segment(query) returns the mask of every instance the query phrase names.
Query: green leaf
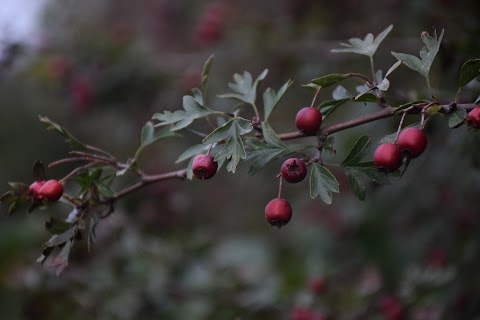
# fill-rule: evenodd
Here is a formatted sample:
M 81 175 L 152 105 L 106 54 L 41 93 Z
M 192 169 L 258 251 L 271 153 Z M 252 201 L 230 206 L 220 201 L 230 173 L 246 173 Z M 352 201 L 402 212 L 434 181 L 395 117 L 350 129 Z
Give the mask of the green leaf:
M 370 150 L 372 142 L 372 141 L 371 137 L 364 135 L 357 140 L 349 154 L 346 158 L 341 164 L 341 166 L 350 166 L 359 163 L 367 154 Z
M 39 115 L 39 119 L 41 123 L 45 125 L 47 130 L 52 131 L 64 137 L 66 142 L 72 147 L 81 148 L 86 148 L 86 146 L 76 138 L 72 135 L 64 128 L 56 123 L 52 121 L 47 117 L 45 116 Z
M 180 155 L 175 162 L 175 163 L 179 163 L 187 160 L 201 153 L 206 150 L 211 146 L 208 145 L 200 144 L 196 144 L 198 145 L 191 146 Z
M 392 184 L 387 175 L 387 174 L 377 169 L 372 160 L 371 162 L 357 163 L 350 165 L 342 165 L 345 172 L 349 179 L 349 184 L 352 191 L 359 200 L 363 201 L 366 197 L 366 192 L 367 184 L 371 182 L 372 180 L 380 184 Z
M 211 55 L 206 61 L 203 68 L 201 76 L 201 91 L 204 95 L 205 93 L 207 88 L 209 73 L 214 59 L 214 55 Z M 202 97 L 202 102 L 203 100 L 203 95 Z
M 448 122 L 449 128 L 456 128 L 463 124 L 467 116 L 467 112 L 465 109 L 461 108 L 457 108 L 450 114 Z
M 226 141 L 221 151 L 216 155 L 215 160 L 230 159 L 230 161 L 226 168 L 230 172 L 235 173 L 236 167 L 241 159 L 246 159 L 246 153 L 241 136 L 252 131 L 253 127 L 250 121 L 239 117 L 230 120 L 222 126 L 216 129 L 203 139 L 203 144 L 208 144 L 217 143 L 224 140 Z
M 437 53 L 438 53 L 442 39 L 444 34 L 443 28 L 439 38 L 434 30 L 434 37 L 430 36 L 428 32 L 424 31 L 421 35 L 421 39 L 425 45 L 420 52 L 420 58 L 409 54 L 401 53 L 391 52 L 398 60 L 402 61 L 405 65 L 411 69 L 420 73 L 426 78 L 428 78 L 430 70 Z
M 73 226 L 69 223 L 65 221 L 54 217 L 50 217 L 48 221 L 45 222 L 45 226 L 48 231 L 52 234 L 61 234 Z
M 467 61 L 462 65 L 460 73 L 459 83 L 459 87 L 457 93 L 458 94 L 466 85 L 479 76 L 480 76 L 480 59 L 472 59 Z
M 110 198 L 114 197 L 115 194 L 111 188 L 106 184 L 102 182 L 97 182 L 96 185 L 99 192 L 102 196 L 104 198 Z
M 373 57 L 380 44 L 392 29 L 394 26 L 390 25 L 375 38 L 371 33 L 367 34 L 364 40 L 357 38 L 353 38 L 349 39 L 349 44 L 343 43 L 340 44 L 346 48 L 340 48 L 331 50 L 331 52 L 348 52 L 360 54 L 368 56 Z
M 312 83 L 322 87 L 323 88 L 325 88 L 335 84 L 349 78 L 350 76 L 346 74 L 330 74 L 318 78 L 312 79 L 311 82 Z
M 66 242 L 74 237 L 77 231 L 77 226 L 74 226 L 59 234 L 55 234 L 44 244 L 43 248 L 50 247 L 54 247 L 62 244 Z
M 274 131 L 271 127 L 267 122 L 262 122 L 262 133 L 266 143 L 270 145 L 274 146 L 277 148 L 286 149 L 287 147 L 285 143 L 280 139 L 278 137 Z
M 325 141 L 323 147 L 323 151 L 328 155 L 333 158 L 336 154 L 335 143 L 335 137 L 333 136 L 329 136 Z
M 358 171 L 352 168 L 345 168 L 345 172 L 347 176 L 349 179 L 349 184 L 352 191 L 357 198 L 362 201 L 365 200 L 366 196 L 366 179 L 365 175 Z
M 228 138 L 235 135 L 243 135 L 252 131 L 253 127 L 250 121 L 237 116 L 236 118 L 231 119 L 223 125 L 219 127 L 212 132 L 206 137 L 201 141 L 205 144 L 210 144 L 219 142 Z
M 173 112 L 169 111 L 165 111 L 164 113 L 157 113 L 152 116 L 152 119 L 160 121 L 156 126 L 162 126 L 171 124 L 175 125 L 169 130 L 174 131 L 182 129 L 188 126 L 195 120 L 215 113 L 216 112 L 206 107 L 201 104 L 191 96 L 187 95 L 183 97 L 183 106 L 184 110 L 178 110 Z
M 148 121 L 143 127 L 141 133 L 141 145 L 145 145 L 149 144 L 153 141 L 154 133 L 155 128 L 154 127 L 153 123 L 150 121 Z
M 274 160 L 284 156 L 290 152 L 289 150 L 279 149 L 274 148 L 272 149 L 265 149 L 257 150 L 255 153 L 256 158 L 249 169 L 249 175 L 253 175 L 260 171 L 262 169 L 269 163 Z
M 354 169 L 364 174 L 377 183 L 386 185 L 391 184 L 391 182 L 389 176 L 384 172 L 379 170 L 375 166 L 373 161 L 368 161 L 370 162 L 366 162 L 358 163 L 351 167 L 348 168 L 353 169 Z
M 239 100 L 253 105 L 256 100 L 257 87 L 264 79 L 268 73 L 268 69 L 265 69 L 257 78 L 254 82 L 250 73 L 246 71 L 244 72 L 243 76 L 239 74 L 234 74 L 234 83 L 229 83 L 229 87 L 236 93 L 229 93 L 218 96 L 221 98 L 231 98 Z
M 266 89 L 263 95 L 264 109 L 264 115 L 265 121 L 269 121 L 268 120 L 271 114 L 280 101 L 287 90 L 291 85 L 293 82 L 289 79 L 279 90 L 277 94 L 273 89 L 269 88 Z
M 339 193 L 339 185 L 334 175 L 326 168 L 314 162 L 312 165 L 310 180 L 310 195 L 312 199 L 316 198 L 318 196 L 327 204 L 332 204 L 332 192 Z
M 438 104 L 434 105 L 433 105 L 427 108 L 425 112 L 429 115 L 431 116 L 432 115 L 437 114 L 441 109 L 442 111 L 442 106 Z
M 349 101 L 351 101 L 351 98 L 343 98 L 345 99 L 333 100 L 328 100 L 321 103 L 318 107 L 322 114 L 324 120 L 331 114 L 340 106 Z

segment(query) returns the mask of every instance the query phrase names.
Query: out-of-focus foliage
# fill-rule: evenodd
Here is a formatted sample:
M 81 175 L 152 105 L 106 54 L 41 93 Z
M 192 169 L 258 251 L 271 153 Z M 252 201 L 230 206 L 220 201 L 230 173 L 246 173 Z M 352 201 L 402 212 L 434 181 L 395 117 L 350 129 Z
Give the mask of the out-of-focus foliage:
M 438 116 L 427 125 L 428 148 L 399 181 L 387 186 L 366 186 L 369 190 L 365 203 L 357 200 L 349 190 L 348 177 L 339 170 L 333 170 L 341 191 L 331 206 L 308 196 L 308 182 L 285 186 L 284 194 L 293 205 L 293 220 L 281 230 L 268 226 L 263 217 L 264 206 L 277 193 L 277 175 L 282 159 L 251 177 L 246 166 L 238 166 L 235 176 L 225 170 L 210 181 L 168 181 L 153 185 L 122 199 L 113 215 L 99 223 L 94 250 L 88 253 L 87 241 L 79 241 L 70 265 L 60 277 L 35 263 L 39 245 L 49 236 L 42 226 L 46 216 L 41 213 L 9 217 L 4 209 L 0 216 L 0 302 L 2 319 L 321 319 L 322 315 L 338 319 L 400 319 L 402 314 L 407 319 L 473 319 L 480 314 L 480 240 L 479 236 L 480 136 L 478 132 L 448 128 L 448 120 Z M 126 158 L 135 153 L 141 128 L 155 112 L 181 109 L 183 95 L 201 84 L 202 63 L 213 53 L 216 57 L 210 75 L 207 99 L 219 110 L 236 102 L 214 97 L 213 92 L 230 92 L 227 85 L 234 73 L 270 71 L 261 87 L 279 88 L 289 79 L 295 81 L 269 120 L 277 133 L 294 130 L 294 114 L 302 107 L 310 104 L 312 92 L 299 85 L 328 73 L 369 72 L 368 57 L 330 54 L 341 40 L 379 32 L 392 23 L 394 28 L 375 53 L 375 68 L 386 70 L 396 62 L 390 51 L 418 54 L 420 32 L 445 29 L 442 45 L 429 74 L 434 95 L 447 104 L 455 98 L 460 67 L 468 59 L 480 57 L 478 3 L 471 1 L 387 1 L 383 2 L 290 0 L 274 1 L 130 1 L 126 0 L 70 1 L 50 0 L 46 8 L 37 48 L 15 43 L 5 45 L 0 66 L 0 141 L 1 151 L 0 180 L 6 190 L 8 181 L 31 181 L 31 165 L 39 159 L 47 163 L 63 157 L 68 150 L 59 138 L 46 132 L 37 119 L 38 113 L 47 115 L 63 125 L 84 142 L 91 142 Z M 201 140 L 185 133 L 184 139 L 174 139 L 148 148 L 138 160 L 148 172 L 164 172 L 183 167 L 185 163 L 173 164 L 181 153 Z M 423 77 L 402 67 L 389 76 L 392 105 L 427 97 Z M 335 135 L 336 159 L 344 159 L 358 137 L 367 133 L 373 136 L 373 145 L 396 128 L 397 120 L 383 120 Z M 351 109 L 347 98 L 346 105 L 325 121 L 330 124 L 375 110 L 371 105 Z M 462 89 L 457 102 L 472 102 L 478 96 L 479 82 L 475 80 Z M 48 177 L 61 176 L 73 168 L 68 165 L 47 170 Z M 322 291 L 313 285 L 320 278 L 327 282 Z M 331 100 L 330 94 L 321 92 L 318 101 Z M 408 116 L 406 124 L 418 122 L 417 116 Z M 61 212 L 61 204 L 48 209 Z

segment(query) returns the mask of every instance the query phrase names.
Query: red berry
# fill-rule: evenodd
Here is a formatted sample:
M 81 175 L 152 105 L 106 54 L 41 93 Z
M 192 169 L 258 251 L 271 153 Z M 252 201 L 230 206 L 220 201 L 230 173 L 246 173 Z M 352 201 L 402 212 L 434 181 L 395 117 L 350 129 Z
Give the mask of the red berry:
M 480 127 L 480 106 L 477 107 L 470 111 L 466 119 L 467 125 L 472 128 L 479 129 Z
M 402 158 L 399 147 L 395 144 L 391 143 L 384 143 L 379 146 L 376 150 L 374 154 L 374 163 L 376 167 L 387 172 L 392 172 L 396 170 L 401 166 L 402 162 Z
M 289 222 L 292 216 L 292 208 L 289 202 L 282 198 L 277 198 L 270 201 L 267 205 L 265 209 L 265 215 L 266 219 L 272 226 L 276 226 L 280 228 Z
M 399 135 L 397 143 L 401 153 L 405 156 L 409 158 L 415 158 L 422 154 L 425 149 L 427 145 L 427 140 L 425 135 L 423 131 L 417 128 L 410 127 L 403 130 Z
M 313 279 L 312 279 L 309 284 L 310 289 L 316 294 L 321 294 L 325 292 L 327 287 L 327 283 L 325 278 L 323 277 L 318 277 Z
M 312 320 L 313 315 L 314 315 L 312 311 L 311 310 L 307 308 L 302 308 L 299 307 L 295 308 L 291 311 L 289 316 L 289 320 Z
M 315 135 L 319 129 L 321 125 L 322 121 L 322 115 L 320 111 L 316 108 L 312 107 L 304 107 L 297 113 L 295 122 L 296 126 L 299 130 L 303 132 L 307 135 Z
M 48 201 L 56 201 L 61 198 L 61 197 L 63 193 L 63 187 L 61 183 L 56 180 L 52 179 L 44 183 L 40 190 L 39 189 L 40 196 Z
M 217 162 L 215 162 L 213 157 L 209 155 L 200 154 L 195 157 L 193 161 L 192 168 L 193 174 L 199 179 L 204 180 L 209 179 L 215 175 L 218 168 Z
M 33 197 L 34 201 L 41 201 L 40 191 L 41 187 L 45 184 L 45 181 L 39 180 L 40 181 L 36 181 L 31 184 L 28 189 L 29 194 Z
M 79 112 L 88 112 L 92 108 L 94 99 L 94 94 L 93 89 L 90 82 L 85 78 L 79 77 L 75 77 L 70 84 L 70 92 L 74 103 Z
M 283 163 L 281 167 L 281 175 L 287 182 L 292 183 L 297 183 L 301 181 L 305 178 L 307 173 L 307 169 L 305 163 L 301 159 L 297 158 L 290 158 Z
M 403 319 L 404 315 L 404 308 L 400 302 L 399 303 L 398 299 L 391 295 L 384 295 L 379 299 L 378 303 L 378 307 L 388 320 L 398 320 Z

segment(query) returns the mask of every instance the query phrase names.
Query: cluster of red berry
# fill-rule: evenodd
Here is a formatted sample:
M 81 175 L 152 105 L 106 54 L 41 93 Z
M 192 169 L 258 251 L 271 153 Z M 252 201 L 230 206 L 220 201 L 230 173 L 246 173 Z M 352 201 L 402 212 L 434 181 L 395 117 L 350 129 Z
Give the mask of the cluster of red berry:
M 427 145 L 427 140 L 423 130 L 416 128 L 410 127 L 403 130 L 398 136 L 396 143 L 383 143 L 377 148 L 374 154 L 374 163 L 376 167 L 387 172 L 393 172 L 400 168 L 403 162 L 403 158 L 412 159 L 416 158 L 423 153 Z M 469 127 L 477 129 L 480 128 L 480 107 L 476 107 L 467 115 L 466 122 Z
M 427 145 L 427 140 L 423 130 L 416 128 L 410 127 L 403 130 L 399 135 L 396 143 L 383 143 L 375 150 L 374 157 L 374 163 L 376 167 L 387 172 L 393 172 L 400 168 L 403 162 L 403 157 L 410 159 L 416 158 L 423 153 Z
M 37 202 L 41 202 L 46 201 L 52 202 L 56 201 L 60 199 L 63 193 L 63 185 L 58 181 L 53 179 L 46 181 L 41 180 L 33 182 L 29 187 L 28 192 L 32 197 L 33 201 Z
M 403 163 L 403 158 L 412 159 L 416 158 L 422 154 L 426 148 L 427 144 L 427 139 L 423 130 L 412 127 L 408 127 L 399 133 L 396 143 L 383 143 L 376 150 L 374 154 L 374 163 L 377 168 L 386 172 L 392 172 L 400 168 Z M 282 198 L 279 196 L 268 203 L 265 208 L 265 218 L 271 225 L 280 228 L 289 222 L 292 216 L 292 206 L 286 199 Z M 322 114 L 316 107 L 304 107 L 296 115 L 295 123 L 297 128 L 306 135 L 316 135 L 322 123 Z M 303 181 L 307 174 L 307 167 L 303 159 L 297 158 L 289 158 L 282 164 L 280 172 L 281 179 L 291 183 L 297 183 Z M 192 167 L 193 175 L 199 179 L 204 180 L 209 179 L 215 175 L 218 168 L 218 164 L 210 154 L 200 154 L 194 158 Z M 477 107 L 468 114 L 466 121 L 469 127 L 476 128 L 480 128 L 480 107 Z
M 271 225 L 279 228 L 290 222 L 292 215 L 292 208 L 289 202 L 279 196 L 268 203 L 265 209 L 265 218 Z M 316 135 L 322 123 L 322 114 L 316 107 L 304 107 L 297 113 L 295 121 L 296 127 L 306 135 Z M 281 165 L 281 178 L 290 183 L 297 183 L 302 181 L 306 177 L 307 171 L 306 165 L 302 159 L 296 158 L 289 158 Z

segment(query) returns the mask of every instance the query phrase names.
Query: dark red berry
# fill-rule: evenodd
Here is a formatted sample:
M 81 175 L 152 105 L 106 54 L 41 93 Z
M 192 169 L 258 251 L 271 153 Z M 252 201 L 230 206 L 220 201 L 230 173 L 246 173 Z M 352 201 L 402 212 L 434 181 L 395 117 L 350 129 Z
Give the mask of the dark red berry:
M 374 154 L 374 163 L 376 167 L 387 172 L 392 172 L 396 170 L 401 167 L 402 161 L 402 157 L 398 145 L 391 143 L 384 143 L 379 146 L 376 150 Z
M 267 205 L 265 209 L 265 218 L 272 226 L 276 226 L 280 228 L 289 222 L 292 216 L 292 208 L 289 202 L 282 198 L 277 198 L 270 201 Z
M 310 279 L 309 285 L 310 289 L 316 294 L 322 294 L 326 291 L 327 287 L 327 283 L 325 278 L 323 277 L 317 277 L 311 280 Z
M 39 191 L 40 195 L 41 198 L 46 200 L 49 201 L 56 201 L 61 198 L 61 197 L 63 193 L 63 187 L 61 183 L 56 180 L 52 179 L 44 183 L 42 187 L 41 187 Z
M 289 320 L 312 320 L 313 315 L 314 316 L 313 312 L 310 309 L 306 308 L 302 308 L 299 307 L 295 308 L 291 311 L 289 316 Z
M 39 180 L 40 181 L 36 181 L 31 184 L 28 189 L 29 194 L 33 197 L 34 201 L 41 201 L 40 191 L 41 187 L 45 184 L 45 181 Z
M 403 319 L 404 315 L 404 308 L 400 302 L 397 298 L 391 295 L 383 295 L 378 301 L 378 307 L 380 310 L 388 320 L 398 320 Z
M 193 161 L 192 167 L 192 171 L 195 176 L 199 179 L 204 180 L 209 179 L 215 175 L 218 168 L 218 164 L 211 155 L 200 154 L 195 157 Z
M 304 107 L 297 113 L 295 122 L 296 126 L 299 130 L 303 132 L 307 135 L 315 135 L 319 129 L 322 123 L 322 115 L 320 111 L 316 108 L 312 107 Z
M 290 183 L 297 183 L 301 181 L 305 178 L 307 173 L 307 169 L 305 163 L 301 159 L 297 158 L 290 158 L 283 163 L 281 167 L 281 174 L 284 180 Z
M 477 107 L 470 111 L 466 119 L 467 125 L 472 128 L 479 129 L 480 127 L 480 106 Z
M 415 158 L 421 155 L 425 149 L 427 145 L 427 141 L 426 137 L 424 133 L 421 129 L 411 127 L 403 130 L 399 135 L 397 143 L 401 153 L 408 158 Z

